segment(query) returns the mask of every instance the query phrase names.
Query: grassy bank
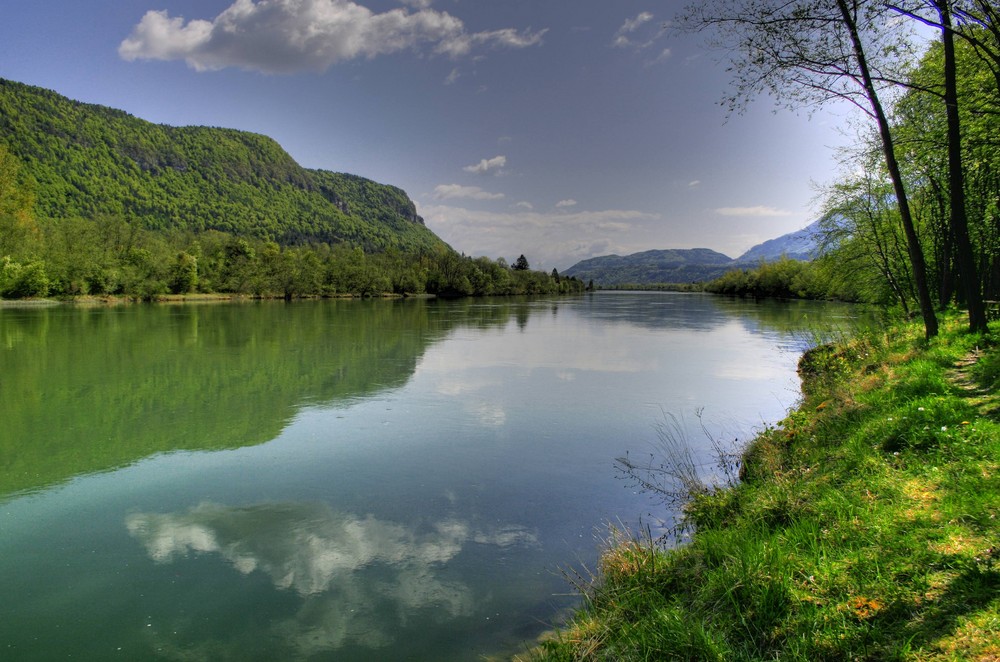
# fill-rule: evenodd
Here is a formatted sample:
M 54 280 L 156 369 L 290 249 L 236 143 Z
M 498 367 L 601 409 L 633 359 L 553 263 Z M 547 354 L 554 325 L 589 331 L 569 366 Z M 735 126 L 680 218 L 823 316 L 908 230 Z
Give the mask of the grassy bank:
M 800 360 L 804 396 L 799 408 L 777 426 L 763 431 L 744 455 L 741 483 L 727 490 L 693 490 L 686 514 L 695 531 L 690 543 L 665 552 L 650 543 L 618 539 L 603 556 L 593 582 L 585 589 L 585 604 L 572 622 L 523 659 L 554 660 L 799 660 L 1000 660 L 1000 402 L 995 395 L 1000 375 L 1000 351 L 982 338 L 962 333 L 964 320 L 947 321 L 942 336 L 927 345 L 919 327 L 900 327 L 813 350 Z

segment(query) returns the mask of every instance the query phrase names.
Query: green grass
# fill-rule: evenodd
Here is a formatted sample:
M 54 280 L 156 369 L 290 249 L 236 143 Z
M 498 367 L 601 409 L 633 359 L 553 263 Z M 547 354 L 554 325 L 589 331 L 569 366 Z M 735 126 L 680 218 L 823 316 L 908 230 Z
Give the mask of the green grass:
M 1000 660 L 1000 442 L 995 387 L 1000 375 L 1000 351 L 983 338 L 962 333 L 963 321 L 947 320 L 940 338 L 926 344 L 919 328 L 906 326 L 816 349 L 802 358 L 803 398 L 799 407 L 776 427 L 763 431 L 745 452 L 740 484 L 724 490 L 694 492 L 685 512 L 694 531 L 689 543 L 669 549 L 614 533 L 593 577 L 580 585 L 586 600 L 574 619 L 523 658 L 539 660 Z

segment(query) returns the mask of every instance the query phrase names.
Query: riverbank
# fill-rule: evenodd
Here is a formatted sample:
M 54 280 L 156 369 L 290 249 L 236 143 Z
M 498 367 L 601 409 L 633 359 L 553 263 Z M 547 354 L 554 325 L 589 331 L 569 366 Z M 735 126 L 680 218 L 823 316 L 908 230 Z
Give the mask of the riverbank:
M 804 393 L 799 407 L 777 426 L 762 431 L 745 453 L 739 485 L 717 491 L 692 485 L 685 516 L 695 531 L 688 544 L 666 551 L 649 542 L 616 540 L 602 557 L 595 577 L 584 589 L 585 603 L 574 619 L 522 660 L 738 660 L 799 659 L 1000 660 L 1000 397 L 1000 350 L 982 337 L 963 334 L 964 318 L 947 319 L 940 337 L 927 344 L 918 325 L 900 326 L 810 351 L 799 361 Z
M 192 294 L 165 294 L 146 299 L 135 297 L 116 295 L 103 295 L 97 296 L 83 295 L 70 297 L 50 298 L 0 299 L 0 308 L 22 308 L 67 305 L 82 306 L 111 306 L 149 303 L 168 304 L 188 304 L 238 302 L 242 301 L 285 300 L 283 296 L 267 296 L 230 293 L 194 293 Z M 388 293 L 377 296 L 364 296 L 357 294 L 349 294 L 330 296 L 311 296 L 295 297 L 295 300 L 318 299 L 360 299 L 364 298 L 397 299 L 410 298 L 429 299 L 438 298 L 432 294 L 419 294 L 401 295 Z

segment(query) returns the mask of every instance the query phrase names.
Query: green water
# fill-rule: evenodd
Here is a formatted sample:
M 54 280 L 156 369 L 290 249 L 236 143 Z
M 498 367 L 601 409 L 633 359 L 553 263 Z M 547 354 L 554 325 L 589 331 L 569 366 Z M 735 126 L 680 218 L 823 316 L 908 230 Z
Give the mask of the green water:
M 621 479 L 612 461 L 621 454 L 650 451 L 665 411 L 692 422 L 695 410 L 739 436 L 780 415 L 797 400 L 796 359 L 816 328 L 850 325 L 850 309 L 814 303 L 755 304 L 695 295 L 663 293 L 604 293 L 572 299 L 461 301 L 329 301 L 95 308 L 0 309 L 0 654 L 4 659 L 323 660 L 468 660 L 520 650 L 577 601 L 560 570 L 594 563 L 604 523 L 651 521 L 669 515 Z

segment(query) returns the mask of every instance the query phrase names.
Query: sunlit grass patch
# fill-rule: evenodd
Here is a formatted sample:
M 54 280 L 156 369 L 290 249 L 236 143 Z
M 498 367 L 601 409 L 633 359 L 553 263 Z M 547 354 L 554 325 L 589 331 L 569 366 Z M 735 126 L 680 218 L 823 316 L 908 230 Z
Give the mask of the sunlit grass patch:
M 937 653 L 928 656 L 926 660 L 968 660 L 972 662 L 997 662 L 1000 658 L 1000 613 L 994 609 L 987 613 L 979 614 L 971 618 L 961 619 L 954 633 L 944 637 L 936 642 Z

